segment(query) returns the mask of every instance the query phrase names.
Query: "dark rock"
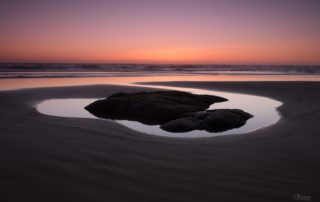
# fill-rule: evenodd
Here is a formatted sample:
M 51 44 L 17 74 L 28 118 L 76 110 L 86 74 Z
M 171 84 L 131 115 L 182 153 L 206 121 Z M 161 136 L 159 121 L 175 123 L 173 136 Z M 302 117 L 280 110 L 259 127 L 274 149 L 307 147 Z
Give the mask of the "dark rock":
M 182 117 L 186 114 L 206 110 L 212 103 L 227 101 L 227 99 L 221 97 L 208 95 L 195 95 L 190 93 L 177 91 L 157 91 L 155 92 L 145 92 L 129 94 L 127 93 L 117 93 L 112 95 L 105 99 L 96 101 L 85 107 L 85 109 L 97 117 L 110 119 L 129 120 L 138 121 L 147 124 L 154 125 L 163 124 L 169 121 Z
M 228 130 L 235 128 L 238 128 L 244 125 L 245 125 L 246 121 L 254 116 L 248 113 L 238 109 L 217 109 L 219 110 L 215 110 L 208 112 L 208 115 L 204 117 L 203 121 L 205 124 L 205 130 L 209 131 L 210 132 L 220 132 Z
M 171 132 L 188 132 L 194 130 L 205 130 L 209 132 L 221 132 L 235 128 L 241 127 L 245 124 L 247 120 L 253 117 L 252 115 L 241 110 L 237 109 L 219 109 L 215 110 L 209 110 L 201 112 L 189 114 L 185 117 L 174 120 L 161 125 L 161 129 Z
M 162 129 L 171 132 L 189 132 L 195 130 L 203 130 L 204 127 L 202 122 L 194 118 L 190 117 L 183 117 L 185 118 L 181 118 L 170 121 L 166 123 L 161 126 Z

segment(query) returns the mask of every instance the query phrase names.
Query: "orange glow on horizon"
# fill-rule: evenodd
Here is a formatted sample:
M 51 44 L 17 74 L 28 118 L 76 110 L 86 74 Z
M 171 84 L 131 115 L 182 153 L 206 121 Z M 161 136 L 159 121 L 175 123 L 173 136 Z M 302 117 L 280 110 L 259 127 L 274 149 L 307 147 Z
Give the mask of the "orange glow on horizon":
M 14 50 L 10 53 L 7 51 L 0 48 L 0 60 L 7 61 L 20 61 L 53 62 L 83 62 L 112 63 L 161 63 L 165 64 L 169 63 L 208 64 L 261 64 L 267 64 L 271 62 L 277 64 L 320 64 L 320 60 L 318 47 L 311 47 L 310 45 L 306 51 L 302 46 L 300 50 L 292 48 L 282 48 L 278 46 L 276 49 L 268 47 L 258 47 L 247 45 L 241 45 L 243 46 L 225 47 L 218 47 L 214 48 L 208 47 L 182 47 L 160 48 L 150 48 L 128 51 L 116 51 L 112 52 L 106 49 L 94 50 L 90 47 L 82 49 L 73 50 L 63 49 L 52 49 L 44 47 L 40 49 Z

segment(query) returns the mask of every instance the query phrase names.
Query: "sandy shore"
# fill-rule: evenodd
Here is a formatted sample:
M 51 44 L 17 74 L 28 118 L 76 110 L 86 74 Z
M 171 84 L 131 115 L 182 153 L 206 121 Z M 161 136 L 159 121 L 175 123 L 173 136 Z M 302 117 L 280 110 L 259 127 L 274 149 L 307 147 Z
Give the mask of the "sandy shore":
M 142 202 L 193 201 L 197 202 L 208 201 L 294 201 L 295 194 L 311 197 L 311 201 L 320 201 L 320 82 L 176 82 L 169 85 L 195 87 L 209 89 L 248 93 L 271 97 L 284 103 L 279 110 L 282 116 L 280 122 L 273 126 L 256 131 L 250 134 L 186 140 L 153 136 L 136 132 L 115 123 L 108 123 L 102 120 L 53 117 L 39 114 L 33 106 L 41 100 L 55 98 L 103 97 L 118 91 L 135 92 L 144 89 L 121 86 L 93 86 L 46 88 L 0 92 L 0 132 L 1 163 L 0 168 L 0 201 L 39 201 L 43 202 L 52 201 L 117 201 L 124 202 L 137 201 Z

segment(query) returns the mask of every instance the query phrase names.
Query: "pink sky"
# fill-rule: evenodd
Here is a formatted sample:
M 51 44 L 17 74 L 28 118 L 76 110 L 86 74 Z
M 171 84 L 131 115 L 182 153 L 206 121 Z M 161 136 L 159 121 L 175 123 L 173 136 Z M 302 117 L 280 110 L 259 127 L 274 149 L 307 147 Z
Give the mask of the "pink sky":
M 239 1 L 189 0 L 123 0 L 111 1 L 59 0 L 55 1 L 35 0 L 24 1 L 14 0 L 2 0 L 0 4 L 0 62 L 56 62 L 141 63 L 212 63 L 245 64 L 320 64 L 320 5 L 319 1 L 281 0 L 258 1 L 248 0 Z

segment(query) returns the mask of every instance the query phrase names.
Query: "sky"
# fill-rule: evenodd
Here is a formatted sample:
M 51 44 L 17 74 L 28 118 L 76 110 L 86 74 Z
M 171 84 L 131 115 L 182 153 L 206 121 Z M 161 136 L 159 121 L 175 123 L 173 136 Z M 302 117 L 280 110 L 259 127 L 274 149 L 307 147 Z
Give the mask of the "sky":
M 55 62 L 122 63 L 219 64 L 320 64 L 320 1 L 315 0 L 170 0 L 35 0 L 0 0 L 0 62 Z

